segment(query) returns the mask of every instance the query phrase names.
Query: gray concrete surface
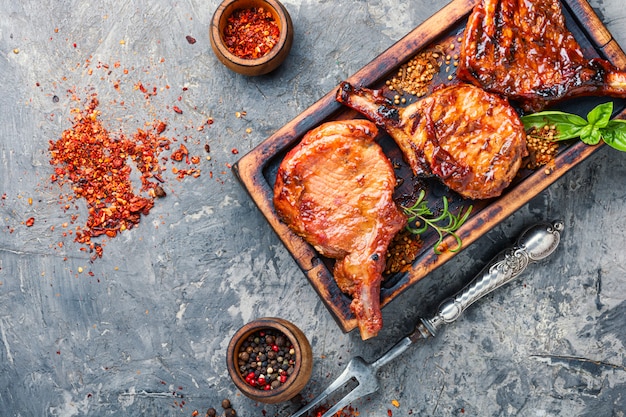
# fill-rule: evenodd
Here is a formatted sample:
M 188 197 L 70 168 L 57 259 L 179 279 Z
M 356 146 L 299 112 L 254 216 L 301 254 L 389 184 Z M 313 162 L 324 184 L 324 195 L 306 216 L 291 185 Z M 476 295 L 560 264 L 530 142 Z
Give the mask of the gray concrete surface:
M 428 343 L 414 348 L 380 372 L 381 391 L 353 404 L 362 416 L 454 416 L 623 416 L 626 409 L 626 293 L 624 240 L 626 156 L 607 147 L 599 151 L 454 259 L 403 294 L 384 310 L 385 327 L 378 339 L 363 343 L 355 332 L 343 335 L 297 266 L 233 176 L 230 165 L 444 5 L 446 1 L 285 1 L 296 28 L 293 51 L 285 64 L 272 75 L 252 79 L 230 73 L 212 55 L 206 31 L 217 2 L 146 0 L 87 2 L 72 0 L 2 1 L 0 19 L 0 196 L 0 285 L 0 416 L 190 416 L 229 398 L 240 416 L 288 416 L 291 404 L 261 405 L 241 396 L 227 376 L 224 355 L 230 336 L 243 324 L 259 316 L 281 316 L 298 324 L 311 339 L 315 357 L 313 376 L 303 395 L 314 395 L 330 382 L 354 354 L 373 360 L 411 329 L 420 316 L 429 314 L 443 297 L 453 292 L 530 222 L 560 218 L 566 223 L 562 244 L 549 261 L 529 269 L 521 280 L 493 294 Z M 99 94 L 103 121 L 111 131 L 131 132 L 156 118 L 169 120 L 168 135 L 187 140 L 191 153 L 202 155 L 202 176 L 179 181 L 167 173 L 168 198 L 158 201 L 150 215 L 136 228 L 106 242 L 103 257 L 93 262 L 63 230 L 72 213 L 85 213 L 82 207 L 64 212 L 58 201 L 61 190 L 50 182 L 48 143 L 70 127 L 71 90 L 83 100 L 91 90 Z M 593 0 L 592 5 L 621 44 L 626 46 L 626 10 L 619 0 Z M 134 88 L 138 81 L 159 92 L 148 100 Z M 210 116 L 216 123 L 200 131 L 196 128 Z M 31 228 L 22 224 L 31 215 L 37 220 Z M 204 144 L 209 142 L 211 161 L 205 160 Z M 174 104 L 183 110 L 182 116 L 172 111 Z M 187 34 L 197 39 L 194 45 L 186 41 Z

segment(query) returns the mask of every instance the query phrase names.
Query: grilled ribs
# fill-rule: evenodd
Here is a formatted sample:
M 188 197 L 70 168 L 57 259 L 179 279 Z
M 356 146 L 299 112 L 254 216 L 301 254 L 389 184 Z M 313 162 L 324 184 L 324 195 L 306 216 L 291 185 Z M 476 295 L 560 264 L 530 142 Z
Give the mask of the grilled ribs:
M 307 133 L 279 164 L 274 191 L 274 206 L 281 220 L 313 246 L 320 254 L 336 260 L 333 270 L 334 278 L 341 290 L 352 297 L 351 308 L 356 317 L 363 341 L 375 336 L 382 327 L 382 316 L 380 308 L 380 286 L 385 265 L 387 248 L 391 240 L 406 225 L 406 218 L 398 209 L 392 198 L 395 185 L 395 174 L 391 163 L 375 140 L 379 130 L 374 124 L 366 120 L 327 122 Z
M 520 105 L 525 111 L 539 111 L 552 103 L 569 97 L 591 95 L 621 97 L 626 97 L 626 72 L 620 71 L 606 60 L 585 58 L 581 47 L 567 27 L 559 0 L 482 0 L 470 14 L 463 38 L 457 77 L 492 92 L 497 93 Z
M 436 175 L 446 186 L 468 199 L 485 199 L 499 196 L 515 177 L 522 163 L 522 158 L 527 155 L 525 130 L 518 115 L 505 99 L 468 84 L 454 85 L 443 87 L 426 97 L 403 108 L 395 106 L 378 91 L 356 87 L 344 81 L 340 86 L 335 99 L 364 114 L 369 119 L 385 129 L 398 145 L 415 175 Z

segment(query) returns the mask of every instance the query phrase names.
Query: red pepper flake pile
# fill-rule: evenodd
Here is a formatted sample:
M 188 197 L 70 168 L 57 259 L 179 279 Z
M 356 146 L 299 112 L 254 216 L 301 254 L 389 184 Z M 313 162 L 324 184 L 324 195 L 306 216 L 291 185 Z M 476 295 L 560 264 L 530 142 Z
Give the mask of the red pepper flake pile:
M 138 129 L 131 138 L 123 134 L 112 136 L 103 125 L 99 118 L 98 100 L 94 94 L 84 110 L 73 109 L 74 119 L 72 128 L 65 130 L 57 141 L 50 141 L 51 163 L 56 168 L 50 180 L 61 185 L 70 183 L 76 198 L 85 198 L 89 215 L 86 224 L 76 230 L 75 241 L 85 245 L 98 257 L 102 257 L 102 247 L 91 239 L 103 235 L 112 238 L 122 231 L 131 229 L 139 223 L 142 215 L 148 215 L 154 204 L 154 198 L 166 195 L 159 183 L 164 181 L 161 176 L 163 168 L 159 163 L 159 156 L 163 150 L 169 149 L 172 140 L 160 135 L 166 128 L 165 122 L 156 121 L 149 130 Z M 140 173 L 141 189 L 147 196 L 140 195 L 135 192 L 130 178 L 132 170 L 131 161 Z
M 257 59 L 262 57 L 271 51 L 278 41 L 280 36 L 280 29 L 271 13 L 261 7 L 255 8 L 236 9 L 229 18 L 223 34 L 225 43 L 230 52 L 240 58 L 247 59 Z

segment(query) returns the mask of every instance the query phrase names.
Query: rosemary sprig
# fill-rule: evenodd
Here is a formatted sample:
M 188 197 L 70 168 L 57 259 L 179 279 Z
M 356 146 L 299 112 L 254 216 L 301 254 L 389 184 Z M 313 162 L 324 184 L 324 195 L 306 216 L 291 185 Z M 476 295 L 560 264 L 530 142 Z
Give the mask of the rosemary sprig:
M 430 210 L 425 199 L 425 191 L 421 190 L 417 200 L 413 206 L 409 207 L 401 206 L 408 219 L 407 230 L 414 234 L 419 235 L 425 232 L 428 228 L 432 228 L 437 232 L 439 237 L 433 248 L 435 254 L 441 254 L 440 246 L 445 236 L 450 235 L 455 238 L 457 245 L 451 252 L 456 252 L 460 250 L 462 246 L 461 238 L 455 233 L 464 223 L 468 218 L 473 207 L 470 205 L 465 212 L 462 206 L 457 215 L 449 211 L 448 201 L 445 196 L 442 198 L 443 206 L 441 213 L 437 216 Z M 411 226 L 413 223 L 415 227 Z

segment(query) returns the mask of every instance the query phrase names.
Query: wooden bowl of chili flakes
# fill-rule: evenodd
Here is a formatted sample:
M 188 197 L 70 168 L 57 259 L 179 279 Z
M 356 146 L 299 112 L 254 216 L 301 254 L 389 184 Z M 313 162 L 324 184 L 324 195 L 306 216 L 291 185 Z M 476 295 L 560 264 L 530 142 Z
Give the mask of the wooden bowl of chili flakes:
M 287 9 L 277 0 L 224 0 L 214 13 L 209 33 L 212 49 L 219 60 L 227 67 L 233 71 L 248 76 L 254 76 L 266 74 L 276 69 L 285 60 L 289 53 L 293 42 L 293 25 Z

